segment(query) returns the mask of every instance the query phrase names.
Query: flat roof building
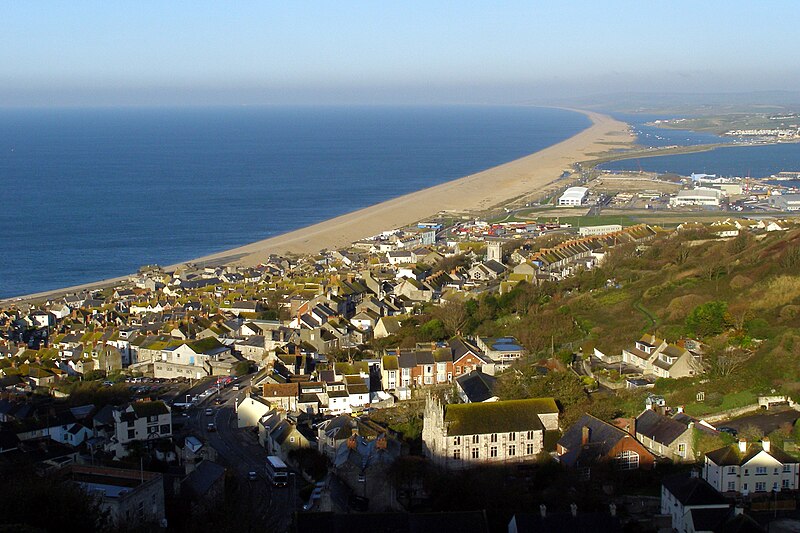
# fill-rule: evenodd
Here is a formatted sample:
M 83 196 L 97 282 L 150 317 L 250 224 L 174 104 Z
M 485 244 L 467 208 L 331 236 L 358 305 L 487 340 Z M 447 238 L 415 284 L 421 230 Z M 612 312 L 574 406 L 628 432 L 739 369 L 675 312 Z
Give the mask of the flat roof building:
M 613 224 L 611 225 L 585 226 L 579 228 L 578 232 L 581 237 L 590 236 L 603 235 L 617 232 L 622 231 L 622 226 L 617 224 Z
M 774 195 L 769 197 L 769 203 L 776 208 L 787 211 L 800 211 L 800 194 L 785 194 L 781 195 Z
M 570 187 L 560 196 L 558 203 L 559 206 L 580 206 L 585 202 L 588 194 L 588 188 L 584 187 Z
M 670 199 L 670 205 L 675 206 L 698 205 L 719 206 L 721 199 L 724 195 L 722 191 L 718 189 L 697 187 L 699 188 L 680 190 L 675 196 Z

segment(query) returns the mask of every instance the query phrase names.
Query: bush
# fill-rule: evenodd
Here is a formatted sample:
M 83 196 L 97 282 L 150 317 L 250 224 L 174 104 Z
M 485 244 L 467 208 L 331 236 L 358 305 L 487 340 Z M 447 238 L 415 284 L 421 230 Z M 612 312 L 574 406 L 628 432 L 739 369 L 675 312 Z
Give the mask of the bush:
M 781 309 L 780 314 L 780 318 L 786 321 L 791 320 L 797 317 L 800 313 L 800 305 L 786 305 Z
M 705 337 L 717 335 L 726 330 L 730 325 L 727 315 L 727 303 L 723 301 L 712 301 L 698 306 L 686 317 L 686 326 L 691 332 L 700 337 Z
M 717 392 L 712 392 L 705 395 L 705 403 L 712 407 L 718 407 L 722 405 L 724 397 L 721 393 Z

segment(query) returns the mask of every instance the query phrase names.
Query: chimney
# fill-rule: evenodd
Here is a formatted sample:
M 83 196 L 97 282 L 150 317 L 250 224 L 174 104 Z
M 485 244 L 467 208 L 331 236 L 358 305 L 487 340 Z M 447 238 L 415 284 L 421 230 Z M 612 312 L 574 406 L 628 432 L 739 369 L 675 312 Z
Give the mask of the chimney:
M 738 441 L 738 444 L 740 453 L 745 453 L 747 450 L 747 441 L 742 439 Z
M 762 440 L 762 447 L 765 452 L 769 453 L 771 448 L 771 443 L 769 438 L 765 436 Z
M 587 445 L 590 441 L 591 432 L 591 428 L 587 426 L 583 426 L 582 428 L 581 441 L 581 445 L 583 446 Z
M 570 506 L 570 511 L 572 516 L 575 517 L 577 516 L 577 505 L 574 503 L 573 502 Z
M 540 504 L 539 508 L 540 514 L 542 518 L 546 518 L 547 513 L 547 509 L 545 504 Z
M 616 516 L 617 509 L 615 503 L 611 503 L 609 506 L 609 511 L 611 516 L 614 517 Z
M 684 406 L 682 405 L 677 407 L 677 412 L 680 413 L 684 413 Z

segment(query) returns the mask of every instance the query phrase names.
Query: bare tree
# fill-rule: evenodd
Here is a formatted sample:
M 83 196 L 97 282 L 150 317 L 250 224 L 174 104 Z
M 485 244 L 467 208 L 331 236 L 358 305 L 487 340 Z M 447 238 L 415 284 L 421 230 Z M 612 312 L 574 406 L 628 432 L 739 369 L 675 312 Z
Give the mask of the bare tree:
M 721 377 L 726 377 L 734 374 L 751 358 L 752 353 L 743 349 L 729 346 L 720 351 L 715 350 L 716 353 L 713 353 L 710 361 L 713 373 Z
M 448 333 L 452 335 L 459 335 L 466 324 L 468 317 L 468 313 L 464 302 L 460 300 L 447 300 L 444 304 L 435 309 L 434 315 L 443 323 Z

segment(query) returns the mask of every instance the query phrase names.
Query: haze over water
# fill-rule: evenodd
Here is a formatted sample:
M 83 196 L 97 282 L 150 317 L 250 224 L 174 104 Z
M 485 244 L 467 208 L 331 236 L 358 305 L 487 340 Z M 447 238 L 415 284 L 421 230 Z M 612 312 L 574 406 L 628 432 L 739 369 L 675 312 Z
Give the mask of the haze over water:
M 265 107 L 253 108 L 0 110 L 0 205 L 0 298 L 31 293 L 127 274 L 148 263 L 171 264 L 283 233 L 397 196 L 479 171 L 533 152 L 570 137 L 590 124 L 586 116 L 568 111 L 528 107 Z

